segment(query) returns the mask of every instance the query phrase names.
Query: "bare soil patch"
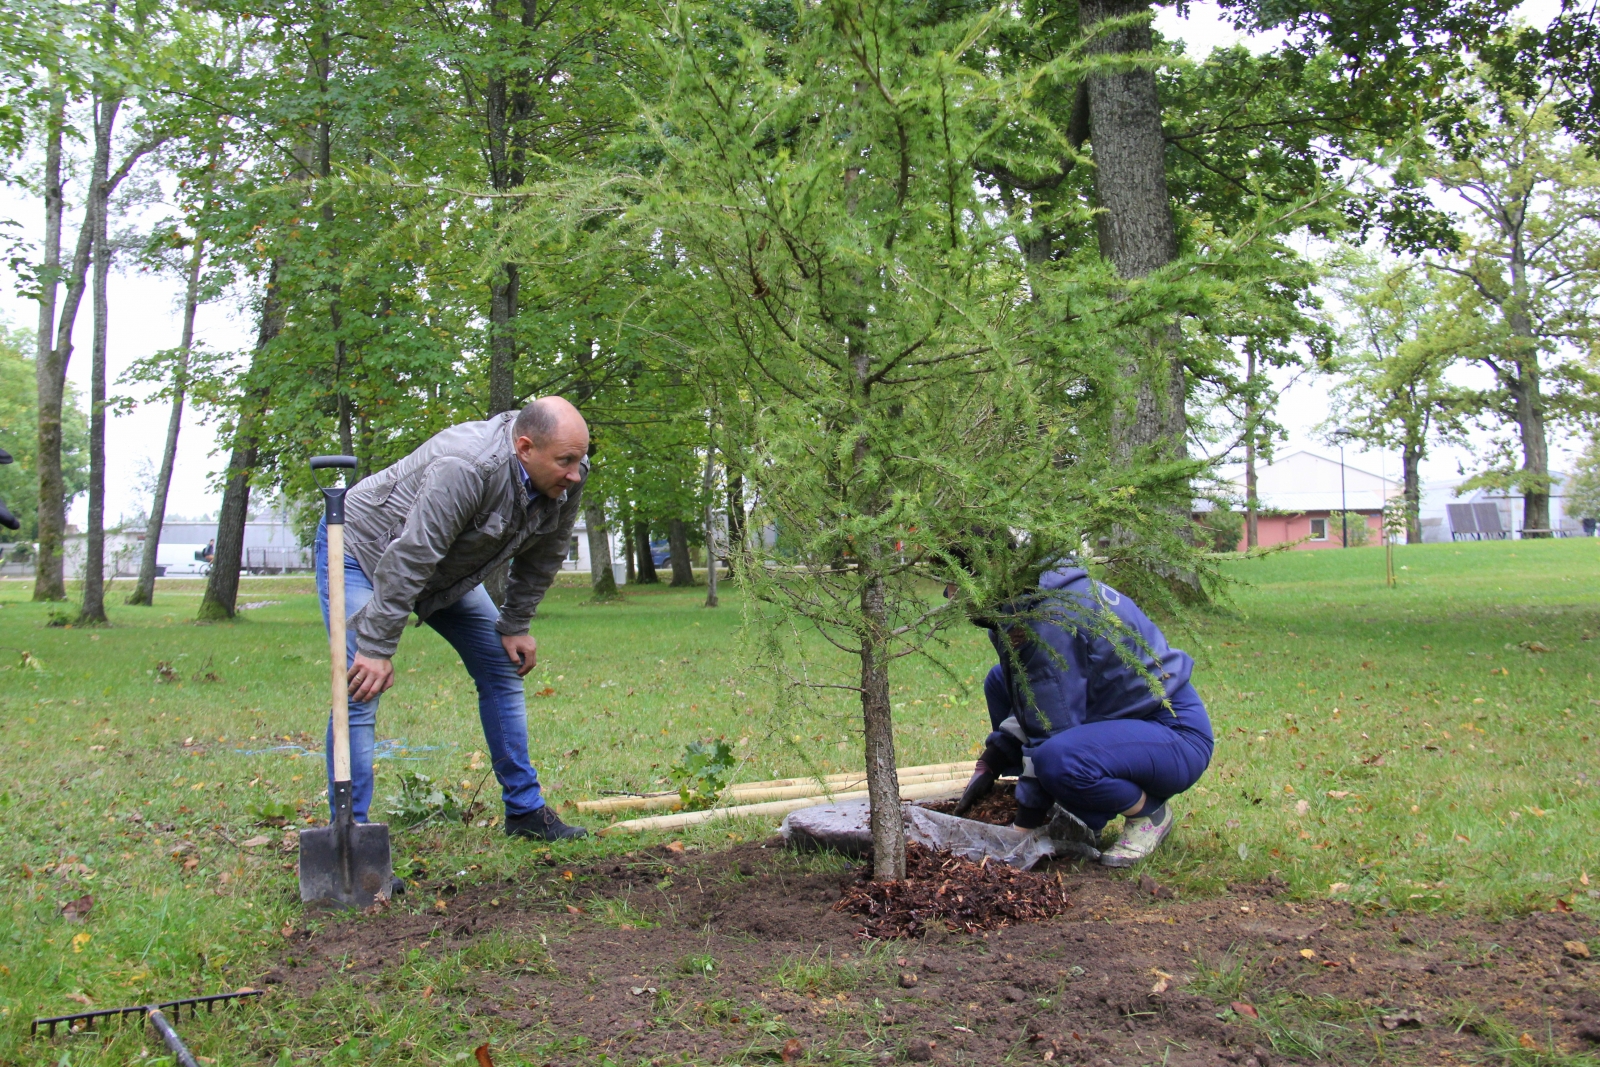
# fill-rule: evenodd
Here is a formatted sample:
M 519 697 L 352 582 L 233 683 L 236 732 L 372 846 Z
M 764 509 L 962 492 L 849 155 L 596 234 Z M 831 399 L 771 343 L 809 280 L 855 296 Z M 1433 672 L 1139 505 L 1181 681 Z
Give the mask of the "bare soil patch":
M 861 937 L 861 920 L 837 907 L 858 885 L 858 872 L 759 845 L 713 853 L 648 849 L 584 869 L 531 865 L 526 879 L 471 885 L 427 881 L 388 912 L 291 933 L 280 964 L 263 978 L 277 996 L 314 997 L 336 984 L 357 983 L 373 1003 L 448 1004 L 466 1041 L 488 1040 L 513 1063 L 693 1063 L 816 1062 L 849 1049 L 846 1061 L 966 1063 L 1063 1060 L 1092 1067 L 1271 1067 L 1280 1062 L 1443 1064 L 1510 1061 L 1516 1050 L 1591 1051 L 1600 1034 L 1596 965 L 1573 945 L 1600 949 L 1593 922 L 1567 913 L 1539 913 L 1497 921 L 1475 916 L 1364 913 L 1339 903 L 1287 901 L 1276 884 L 1237 886 L 1226 896 L 1203 900 L 1162 900 L 1153 881 L 1074 864 L 1057 864 L 1031 876 L 1063 891 L 1071 904 L 1052 919 L 971 931 L 961 922 L 923 921 L 921 937 L 878 941 Z M 425 958 L 476 961 L 438 989 L 407 986 L 415 949 Z

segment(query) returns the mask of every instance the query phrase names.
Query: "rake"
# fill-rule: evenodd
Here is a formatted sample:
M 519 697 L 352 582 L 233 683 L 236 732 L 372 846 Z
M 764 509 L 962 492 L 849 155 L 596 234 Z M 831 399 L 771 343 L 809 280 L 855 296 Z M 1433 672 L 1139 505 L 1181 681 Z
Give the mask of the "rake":
M 218 1003 L 225 1004 L 242 998 L 259 998 L 264 994 L 261 990 L 245 989 L 236 992 L 186 998 L 159 1003 L 98 1010 L 61 1016 L 33 1019 L 30 1034 L 36 1037 L 41 1027 L 47 1027 L 49 1036 L 54 1038 L 57 1025 L 66 1025 L 71 1031 L 75 1023 L 110 1017 L 121 1019 L 129 1015 L 139 1015 L 147 1018 L 152 1027 L 158 1032 L 180 1067 L 198 1067 L 197 1062 L 180 1038 L 171 1023 L 181 1021 L 182 1010 L 187 1006 L 193 1019 L 203 1003 L 210 1014 Z M 167 1017 L 166 1012 L 169 1008 L 173 1014 L 170 1022 Z

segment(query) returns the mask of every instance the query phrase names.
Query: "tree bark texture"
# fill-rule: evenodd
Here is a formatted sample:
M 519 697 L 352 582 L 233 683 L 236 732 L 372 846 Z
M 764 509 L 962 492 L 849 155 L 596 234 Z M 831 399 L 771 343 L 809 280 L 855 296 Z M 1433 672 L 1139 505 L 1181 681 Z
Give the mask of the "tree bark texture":
M 1513 236 L 1511 262 L 1511 297 L 1505 308 L 1515 350 L 1510 354 L 1515 376 L 1508 382 L 1523 453 L 1522 490 L 1524 503 L 1523 536 L 1550 537 L 1550 532 L 1530 534 L 1525 531 L 1550 531 L 1550 487 L 1545 405 L 1542 395 L 1538 345 L 1532 321 L 1527 311 L 1529 286 L 1523 235 L 1519 227 Z
M 1408 444 L 1402 448 L 1402 469 L 1403 495 L 1406 511 L 1406 534 L 1407 544 L 1421 544 L 1423 539 L 1420 516 L 1420 462 L 1423 457 L 1424 449 L 1422 444 Z
M 610 599 L 617 596 L 617 588 L 612 567 L 612 559 L 604 508 L 598 499 L 586 499 L 583 506 L 591 564 L 591 586 L 595 599 Z
M 704 606 L 711 608 L 718 607 L 717 580 L 718 563 L 716 545 L 715 513 L 713 503 L 714 476 L 715 468 L 714 461 L 715 449 L 708 445 L 703 481 L 703 496 L 705 503 L 703 516 L 707 557 L 707 595 Z
M 669 587 L 686 587 L 694 585 L 692 570 L 692 563 L 689 551 L 686 523 L 680 519 L 673 519 L 669 524 L 668 536 L 669 552 L 672 574 Z
M 221 507 L 214 556 L 198 616 L 202 620 L 227 620 L 235 616 L 242 558 L 244 529 L 248 514 L 251 476 L 260 459 L 257 420 L 269 396 L 264 388 L 253 385 L 247 389 L 238 417 Z M 262 307 L 257 339 L 247 380 L 257 377 L 266 352 L 282 327 L 285 310 L 279 298 L 277 283 L 279 263 L 275 260 L 271 265 Z
M 172 401 L 162 459 L 146 528 L 139 575 L 134 589 L 126 600 L 129 605 L 152 606 L 160 536 L 173 473 L 185 399 L 190 352 L 192 348 L 205 241 L 197 234 L 190 261 L 185 293 L 184 315 L 177 363 L 174 368 Z
M 54 601 L 66 598 L 61 552 L 64 529 L 64 485 L 60 462 L 62 437 L 61 410 L 64 376 L 53 341 L 61 265 L 61 243 L 64 209 L 64 191 L 62 181 L 62 128 L 64 123 L 65 93 L 60 87 L 58 74 L 52 69 L 49 110 L 46 121 L 46 151 L 42 175 L 45 210 L 44 256 L 40 276 L 39 310 L 36 337 L 37 476 L 38 480 L 37 535 L 39 544 L 33 600 Z
M 744 504 L 743 481 L 742 475 L 730 474 L 727 479 L 728 523 L 727 563 L 730 579 L 734 576 L 736 562 L 748 548 Z
M 1258 515 L 1258 492 L 1256 462 L 1257 458 L 1257 441 L 1256 419 L 1258 414 L 1253 385 L 1256 369 L 1256 352 L 1254 344 L 1249 343 L 1246 352 L 1246 387 L 1251 390 L 1247 396 L 1245 416 L 1245 446 L 1246 544 L 1248 550 L 1259 546 Z
M 1140 278 L 1177 258 L 1178 243 L 1165 176 L 1165 139 L 1155 71 L 1146 65 L 1090 75 L 1087 90 L 1095 179 L 1099 247 L 1121 278 Z M 1137 385 L 1133 410 L 1121 412 L 1113 427 L 1114 442 L 1124 456 L 1153 444 L 1164 459 L 1187 456 L 1186 379 L 1176 350 L 1179 339 L 1175 324 L 1151 330 L 1148 352 L 1128 355 Z M 1154 41 L 1147 21 L 1098 35 L 1090 45 L 1091 53 L 1104 56 L 1149 54 Z M 1080 23 L 1087 31 L 1107 20 L 1148 13 L 1151 6 L 1143 0 L 1079 0 Z
M 636 556 L 634 540 L 629 532 L 632 528 L 632 523 L 628 520 L 631 513 L 631 507 L 625 509 L 623 515 L 618 518 L 620 536 L 620 541 L 624 548 L 625 570 L 625 578 L 626 584 L 635 584 L 638 580 L 638 575 L 636 567 Z
M 516 264 L 506 263 L 495 273 L 491 282 L 490 323 L 489 416 L 519 407 L 515 383 L 516 355 L 515 321 L 518 311 L 519 276 Z
M 637 557 L 638 584 L 658 584 L 660 580 L 653 559 L 648 522 L 639 521 L 634 524 L 634 529 Z
M 90 188 L 94 226 L 92 245 L 93 260 L 90 425 L 89 443 L 90 459 L 85 557 L 82 589 L 83 599 L 78 618 L 80 625 L 98 625 L 107 622 L 104 605 L 105 561 L 105 475 L 107 367 L 108 285 L 111 252 L 108 237 L 110 149 L 121 97 L 97 92 L 94 102 L 95 168 Z
M 873 879 L 878 881 L 897 880 L 905 878 L 906 850 L 903 814 L 899 793 L 889 688 L 888 611 L 882 577 L 874 575 L 867 578 L 860 597 L 864 624 L 860 639 L 860 680 L 873 854 Z

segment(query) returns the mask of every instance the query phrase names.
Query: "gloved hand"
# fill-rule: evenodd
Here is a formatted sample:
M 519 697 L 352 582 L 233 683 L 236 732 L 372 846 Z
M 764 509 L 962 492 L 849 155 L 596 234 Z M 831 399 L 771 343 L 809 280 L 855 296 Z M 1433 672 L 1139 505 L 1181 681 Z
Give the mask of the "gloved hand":
M 1023 743 L 1010 733 L 998 730 L 989 734 L 985 741 L 985 748 L 979 762 L 998 775 L 1016 775 L 1021 773 L 1023 766 Z

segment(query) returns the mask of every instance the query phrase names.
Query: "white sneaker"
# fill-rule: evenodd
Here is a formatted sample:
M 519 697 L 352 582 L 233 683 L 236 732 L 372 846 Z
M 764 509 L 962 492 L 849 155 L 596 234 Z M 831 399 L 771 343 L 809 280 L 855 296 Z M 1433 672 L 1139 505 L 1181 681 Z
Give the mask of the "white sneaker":
M 1171 830 L 1174 820 L 1170 805 L 1162 804 L 1159 821 L 1148 817 L 1134 817 L 1126 819 L 1121 835 L 1115 846 L 1101 854 L 1100 863 L 1110 867 L 1130 867 L 1149 857 Z

